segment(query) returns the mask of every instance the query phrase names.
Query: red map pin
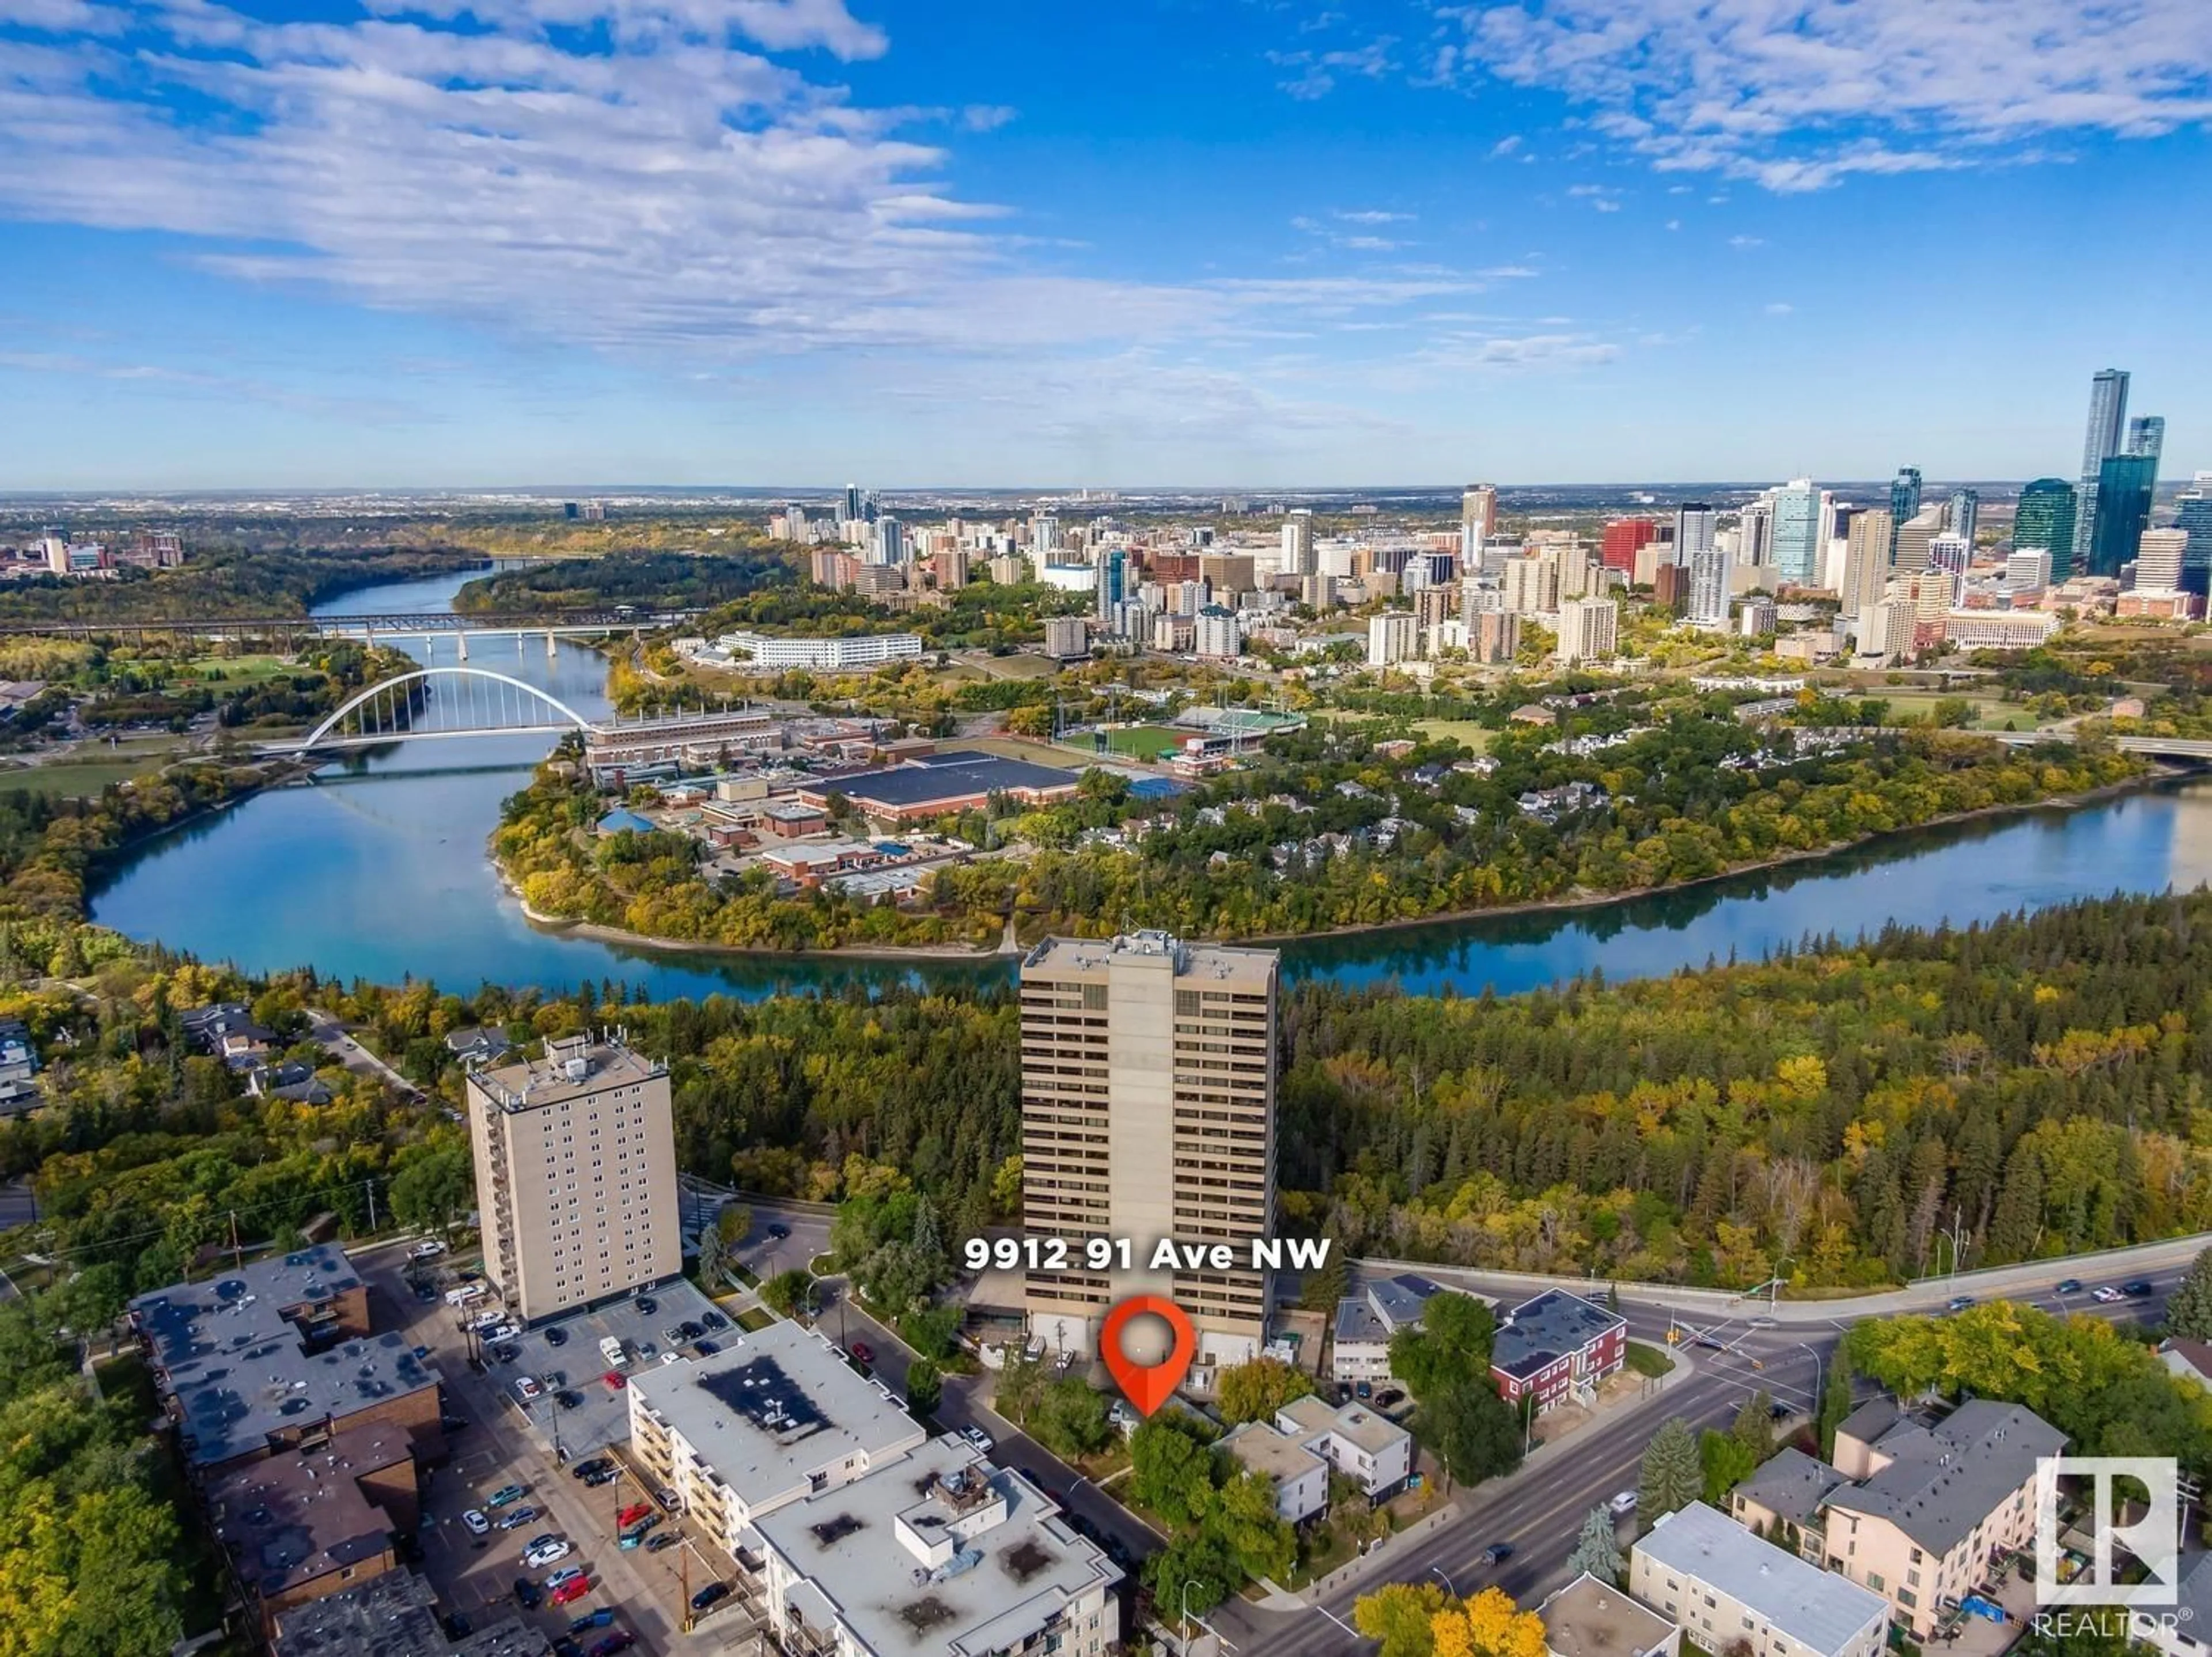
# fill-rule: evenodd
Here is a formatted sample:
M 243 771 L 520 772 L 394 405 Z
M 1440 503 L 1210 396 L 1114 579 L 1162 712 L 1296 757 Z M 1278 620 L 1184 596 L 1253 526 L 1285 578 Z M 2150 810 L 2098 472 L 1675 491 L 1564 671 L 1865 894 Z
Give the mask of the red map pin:
M 1109 1311 L 1103 1324 L 1100 1353 L 1111 1375 L 1133 1405 L 1147 1417 L 1168 1401 L 1184 1377 L 1195 1354 L 1197 1336 L 1188 1316 L 1172 1301 L 1158 1295 L 1141 1295 L 1120 1302 Z M 1175 1343 L 1164 1359 L 1150 1366 L 1135 1363 L 1127 1357 L 1121 1347 L 1121 1335 L 1131 1320 L 1150 1314 L 1164 1319 L 1172 1332 Z

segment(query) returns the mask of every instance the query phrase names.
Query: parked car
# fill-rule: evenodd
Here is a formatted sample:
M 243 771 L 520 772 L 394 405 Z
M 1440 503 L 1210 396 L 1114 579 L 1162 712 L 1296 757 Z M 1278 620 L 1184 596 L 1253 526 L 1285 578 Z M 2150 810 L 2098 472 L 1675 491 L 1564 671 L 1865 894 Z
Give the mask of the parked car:
M 707 1332 L 702 1324 L 691 1320 L 686 1320 L 678 1326 L 682 1337 L 687 1340 L 696 1339 Z
M 2148 1297 L 2154 1292 L 2154 1285 L 2148 1280 L 2138 1279 L 2124 1284 L 2122 1287 L 2122 1292 L 2124 1296 L 2130 1298 Z
M 850 1351 L 852 1357 L 862 1364 L 872 1364 L 874 1357 L 872 1348 L 865 1342 L 855 1341 L 851 1344 Z
M 610 1466 L 602 1467 L 586 1477 L 584 1481 L 588 1487 L 598 1488 L 615 1481 L 621 1477 L 618 1470 Z
M 1611 1498 L 1608 1506 L 1612 1514 L 1617 1517 L 1625 1515 L 1634 1511 L 1638 1504 L 1638 1493 L 1633 1490 L 1626 1490 L 1618 1493 Z
M 580 1573 L 554 1589 L 550 1595 L 550 1603 L 556 1606 L 564 1606 L 585 1597 L 590 1591 L 589 1576 Z
M 587 1648 L 586 1657 L 615 1657 L 615 1654 L 625 1651 L 635 1643 L 635 1636 L 626 1630 L 616 1630 Z
M 671 1345 L 678 1345 L 683 1344 L 688 1338 L 684 1332 L 684 1326 L 677 1325 L 664 1329 L 662 1332 L 663 1339 Z
M 434 1258 L 447 1252 L 447 1244 L 436 1240 L 428 1240 L 415 1246 L 409 1250 L 407 1258 L 411 1260 L 422 1260 Z
M 528 1487 L 523 1484 L 511 1483 L 495 1490 L 487 1500 L 487 1506 L 495 1508 L 505 1507 L 520 1501 L 528 1493 Z
M 720 1350 L 717 1343 L 709 1338 L 700 1338 L 695 1344 L 695 1350 L 702 1357 L 714 1356 Z
M 728 1320 L 718 1313 L 711 1311 L 702 1314 L 701 1323 L 707 1331 L 719 1331 L 727 1326 Z
M 572 1470 L 573 1475 L 579 1479 L 587 1479 L 593 1474 L 604 1470 L 610 1470 L 613 1465 L 608 1458 L 595 1456 L 576 1465 Z
M 564 1539 L 556 1538 L 533 1546 L 523 1554 L 525 1566 L 531 1569 L 539 1569 L 563 1559 L 572 1551 L 572 1545 Z M 558 1586 L 558 1581 L 548 1581 L 548 1589 Z M 570 1580 L 564 1576 L 559 1580 Z
M 542 1589 L 533 1581 L 526 1578 L 516 1579 L 514 1587 L 514 1596 L 520 1605 L 526 1611 L 536 1609 L 542 1602 L 544 1596 Z
M 1516 1546 L 1509 1541 L 1498 1541 L 1492 1544 L 1483 1551 L 1482 1563 L 1489 1566 L 1497 1566 L 1513 1555 Z
M 2077 1278 L 2069 1278 L 2060 1280 L 2054 1287 L 2054 1292 L 2062 1295 L 2079 1293 L 2082 1288 L 2082 1283 Z
M 690 1607 L 696 1611 L 706 1610 L 727 1596 L 731 1591 L 726 1584 L 718 1581 L 709 1583 L 692 1594 Z
M 617 1392 L 623 1390 L 626 1386 L 626 1380 L 619 1372 L 610 1370 L 605 1373 L 601 1379 L 609 1390 Z
M 545 1341 L 549 1347 L 559 1347 L 565 1344 L 568 1338 L 565 1331 L 557 1326 L 546 1328 L 544 1333 Z
M 981 1452 L 986 1454 L 990 1454 L 994 1448 L 994 1440 L 979 1427 L 970 1426 L 963 1429 L 963 1435 Z
M 580 1565 L 568 1565 L 554 1572 L 545 1579 L 545 1585 L 549 1592 L 556 1591 L 568 1583 L 586 1580 L 586 1574 Z M 564 1542 L 562 1545 L 565 1553 L 567 1545 Z
M 465 1430 L 471 1423 L 465 1418 L 453 1416 L 441 1416 L 441 1427 L 443 1431 L 450 1435 Z
M 503 1320 L 491 1328 L 484 1337 L 487 1341 L 492 1343 L 502 1343 L 516 1339 L 522 1332 L 520 1326 Z
M 647 1544 L 647 1551 L 658 1552 L 670 1547 L 680 1545 L 683 1538 L 678 1532 L 663 1532 L 653 1536 Z
M 636 1310 L 641 1315 L 652 1316 L 658 1309 L 657 1302 L 651 1296 L 641 1295 L 635 1298 L 634 1304 Z
M 525 1375 L 517 1379 L 514 1384 L 514 1388 L 518 1397 L 525 1403 L 532 1402 L 541 1395 L 543 1389 L 538 1382 L 533 1376 Z
M 463 1639 L 471 1632 L 472 1625 L 470 1619 L 459 1611 L 446 1613 L 441 1619 L 441 1626 L 449 1639 L 456 1641 Z
M 473 1536 L 483 1537 L 488 1535 L 491 1527 L 489 1520 L 482 1511 L 472 1508 L 464 1511 L 460 1516 L 462 1524 Z
M 538 1508 L 526 1504 L 504 1515 L 498 1522 L 498 1527 L 504 1532 L 519 1528 L 539 1516 Z
M 601 1607 L 576 1617 L 568 1625 L 568 1634 L 574 1636 L 611 1626 L 615 1614 L 611 1607 Z
M 556 1394 L 556 1400 L 558 1406 L 565 1410 L 573 1410 L 582 1403 L 581 1394 L 574 1390 L 563 1388 Z
M 780 1241 L 787 1239 L 791 1235 L 789 1226 L 779 1222 L 769 1223 L 765 1229 L 765 1233 L 769 1238 Z

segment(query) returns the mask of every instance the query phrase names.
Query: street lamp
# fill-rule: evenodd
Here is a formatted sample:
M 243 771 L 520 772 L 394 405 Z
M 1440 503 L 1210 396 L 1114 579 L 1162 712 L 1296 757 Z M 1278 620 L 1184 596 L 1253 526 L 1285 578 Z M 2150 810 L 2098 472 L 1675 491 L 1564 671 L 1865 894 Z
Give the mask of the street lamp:
M 1794 1257 L 1784 1256 L 1777 1264 L 1774 1276 L 1770 1283 L 1770 1314 L 1775 1310 L 1780 1285 L 1784 1278 L 1783 1267 L 1794 1262 Z
M 1812 1396 L 1814 1416 L 1817 1419 L 1824 1403 L 1821 1381 L 1823 1371 L 1822 1360 L 1819 1350 L 1808 1342 L 1801 1342 L 1797 1344 L 1813 1357 L 1815 1367 L 1815 1381 Z
M 1439 1565 L 1431 1564 L 1429 1570 L 1442 1581 L 1454 1599 L 1459 1598 L 1455 1586 L 1451 1579 Z

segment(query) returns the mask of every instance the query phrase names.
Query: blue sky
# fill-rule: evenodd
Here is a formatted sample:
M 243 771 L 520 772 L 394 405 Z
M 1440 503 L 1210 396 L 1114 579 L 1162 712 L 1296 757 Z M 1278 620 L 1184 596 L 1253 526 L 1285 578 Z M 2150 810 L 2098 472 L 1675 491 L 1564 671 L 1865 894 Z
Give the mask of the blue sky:
M 523 484 L 1288 484 L 1877 476 L 1908 461 L 1935 476 L 2022 477 L 2075 467 L 2090 373 L 2132 368 L 2135 410 L 2168 416 L 2167 475 L 2212 464 L 2212 383 L 2193 367 L 2204 307 L 2212 94 L 2200 0 L 1521 0 L 1494 4 L 1160 0 L 1044 6 L 973 0 L 9 0 L 0 38 L 0 489 Z

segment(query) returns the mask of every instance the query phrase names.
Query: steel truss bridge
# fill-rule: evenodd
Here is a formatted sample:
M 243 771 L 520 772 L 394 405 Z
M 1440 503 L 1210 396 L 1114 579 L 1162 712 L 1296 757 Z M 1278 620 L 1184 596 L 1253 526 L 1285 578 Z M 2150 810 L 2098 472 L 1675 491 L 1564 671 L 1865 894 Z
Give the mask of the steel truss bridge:
M 392 612 L 322 616 L 279 616 L 135 620 L 87 619 L 0 624 L 0 630 L 13 634 L 82 638 L 101 637 L 178 637 L 209 640 L 351 638 L 374 643 L 378 637 L 456 637 L 463 640 L 478 634 L 544 635 L 549 641 L 560 637 L 601 637 L 670 628 L 704 613 L 701 610 L 645 610 L 623 607 L 605 610 L 483 614 Z

